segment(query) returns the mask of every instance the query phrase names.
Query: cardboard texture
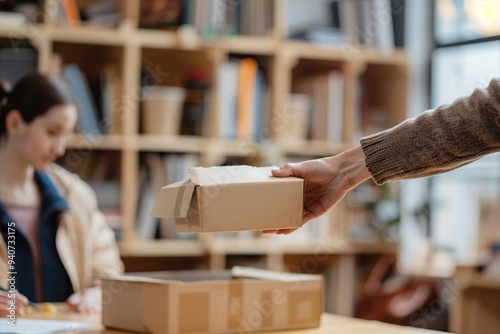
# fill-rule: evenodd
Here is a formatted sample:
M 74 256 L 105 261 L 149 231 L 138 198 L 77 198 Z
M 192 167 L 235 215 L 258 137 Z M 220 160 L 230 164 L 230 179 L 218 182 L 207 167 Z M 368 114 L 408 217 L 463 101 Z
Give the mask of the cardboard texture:
M 216 232 L 246 230 L 258 230 L 284 228 L 296 228 L 302 226 L 302 218 L 304 187 L 304 179 L 291 177 L 283 178 L 272 177 L 271 171 L 272 167 L 226 166 L 225 167 L 193 168 L 189 170 L 189 179 L 166 186 L 161 189 L 151 213 L 153 217 L 168 218 L 174 218 L 177 232 L 185 233 Z
M 147 277 L 152 273 L 144 273 L 140 276 L 126 275 L 103 279 L 103 301 L 102 322 L 105 327 L 155 334 L 182 333 L 249 333 L 272 330 L 314 327 L 319 327 L 323 303 L 322 299 L 323 281 L 321 275 L 281 273 L 242 267 L 235 267 L 230 271 L 213 272 L 209 271 L 168 272 L 153 273 L 156 278 Z

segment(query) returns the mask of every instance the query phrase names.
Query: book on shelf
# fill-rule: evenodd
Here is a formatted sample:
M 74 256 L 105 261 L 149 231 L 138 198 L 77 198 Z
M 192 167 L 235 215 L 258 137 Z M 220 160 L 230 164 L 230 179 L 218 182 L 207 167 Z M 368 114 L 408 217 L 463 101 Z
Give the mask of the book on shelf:
M 120 84 L 119 71 L 114 64 L 108 64 L 101 70 L 94 74 L 89 74 L 88 79 L 89 86 L 96 108 L 97 118 L 102 131 L 107 134 L 119 132 L 118 127 L 120 120 L 113 107 L 117 99 L 117 92 L 119 89 Z
M 81 20 L 79 10 L 76 3 L 76 0 L 60 0 L 58 3 L 58 18 L 60 22 L 65 24 L 69 26 L 75 26 L 79 24 Z
M 87 79 L 76 64 L 69 64 L 63 67 L 64 77 L 73 94 L 78 110 L 78 114 L 77 125 L 80 132 L 85 135 L 102 135 L 103 132 L 99 124 L 98 113 Z
M 311 21 L 301 27 L 297 27 L 289 33 L 291 39 L 305 40 L 315 44 L 333 46 L 352 45 L 360 47 L 374 48 L 385 51 L 393 51 L 395 47 L 404 47 L 404 1 L 400 0 L 335 0 L 327 4 L 323 2 L 311 2 L 311 6 L 317 5 L 324 6 L 324 10 L 329 12 L 329 22 L 318 25 L 317 21 Z
M 143 0 L 140 2 L 139 21 L 139 28 L 156 28 L 175 27 L 182 24 L 183 14 L 183 5 L 187 1 L 177 0 L 162 1 L 154 0 Z
M 252 106 L 253 102 L 253 97 L 255 93 L 257 66 L 257 62 L 252 58 L 245 58 L 240 61 L 238 90 L 237 123 L 237 138 L 248 140 L 251 138 L 252 124 L 253 117 L 252 116 L 253 110 Z
M 90 3 L 83 8 L 82 9 L 82 20 L 89 24 L 93 26 L 108 27 L 117 27 L 121 21 L 122 17 L 118 4 L 118 0 L 101 0 Z M 172 1 L 168 1 L 169 3 Z
M 378 49 L 385 51 L 393 51 L 395 46 L 394 35 L 394 27 L 392 19 L 391 0 L 373 0 L 373 20 L 377 23 L 377 27 L 372 35 L 375 34 L 375 44 Z M 364 35 L 370 35 L 370 30 L 368 22 L 364 22 Z
M 318 26 L 319 27 L 311 26 L 299 31 L 294 32 L 290 37 L 291 39 L 296 40 L 301 40 L 309 42 L 316 44 L 325 45 L 341 45 L 347 43 L 346 37 L 342 30 L 338 28 Z
M 306 95 L 311 97 L 313 107 L 309 117 L 309 133 L 307 138 L 313 140 L 338 142 L 342 141 L 343 135 L 344 101 L 344 92 L 345 82 L 344 75 L 341 69 L 333 68 L 309 73 L 295 79 L 292 88 L 294 92 Z
M 78 110 L 77 130 L 84 135 L 96 135 L 118 133 L 120 132 L 120 120 L 118 114 L 115 109 L 117 101 L 117 93 L 120 89 L 121 81 L 118 70 L 114 64 L 108 64 L 102 67 L 94 69 L 91 73 L 84 74 L 77 64 L 72 64 L 62 65 L 60 56 L 54 56 L 51 68 L 52 74 L 62 76 L 66 81 L 73 94 Z
M 328 96 L 327 119 L 327 133 L 326 140 L 332 142 L 341 142 L 343 133 L 344 107 L 345 83 L 344 74 L 338 70 L 333 70 L 328 73 Z
M 259 68 L 257 62 L 252 58 L 246 58 L 242 59 L 232 59 L 220 66 L 217 73 L 217 78 L 218 92 L 217 101 L 219 113 L 218 130 L 218 135 L 223 138 L 259 141 L 263 135 L 262 130 L 265 126 L 266 120 L 266 113 L 268 102 L 268 97 L 267 86 L 262 69 Z
M 220 65 L 217 72 L 217 84 L 218 88 L 217 93 L 217 110 L 219 111 L 218 120 L 218 136 L 222 138 L 231 139 L 236 138 L 236 113 L 238 101 L 239 63 L 235 61 L 228 61 Z
M 272 28 L 273 10 L 273 1 L 263 0 L 241 1 L 198 0 L 183 0 L 183 11 L 181 24 L 188 24 L 194 26 L 199 35 L 206 39 L 213 39 L 219 36 L 247 35 L 263 37 L 269 36 Z
M 139 236 L 146 239 L 151 239 L 155 237 L 158 226 L 158 219 L 150 216 L 150 213 L 155 201 L 157 195 L 162 186 L 166 184 L 166 175 L 165 166 L 160 155 L 152 153 L 150 154 L 145 154 L 144 161 L 140 168 L 139 181 L 139 193 L 137 211 L 137 222 L 136 229 Z

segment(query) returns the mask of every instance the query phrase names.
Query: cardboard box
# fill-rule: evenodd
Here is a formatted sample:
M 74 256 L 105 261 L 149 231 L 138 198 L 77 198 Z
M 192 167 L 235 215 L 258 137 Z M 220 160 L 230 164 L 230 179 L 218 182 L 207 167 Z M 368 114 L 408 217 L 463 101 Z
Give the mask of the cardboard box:
M 271 173 L 272 167 L 226 166 L 227 167 L 193 168 L 189 170 L 190 178 L 186 180 L 163 187 L 156 199 L 151 215 L 155 217 L 166 218 L 174 218 L 177 232 L 212 232 L 293 228 L 299 228 L 302 224 L 303 201 L 304 191 L 304 179 L 292 177 L 283 178 L 273 177 Z
M 321 275 L 295 274 L 273 272 L 264 270 L 241 267 L 234 267 L 232 271 L 198 271 L 149 273 L 144 276 L 125 275 L 103 280 L 103 301 L 102 322 L 105 327 L 155 334 L 182 333 L 251 333 L 261 331 L 296 328 L 319 327 L 322 310 L 322 297 L 323 281 Z

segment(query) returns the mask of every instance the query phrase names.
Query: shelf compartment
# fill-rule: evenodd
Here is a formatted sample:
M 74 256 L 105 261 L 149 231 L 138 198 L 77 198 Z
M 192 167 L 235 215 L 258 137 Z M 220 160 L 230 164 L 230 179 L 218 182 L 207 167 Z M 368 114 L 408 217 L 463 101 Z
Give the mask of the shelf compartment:
M 281 141 L 288 138 L 299 140 L 308 140 L 316 143 L 321 142 L 337 143 L 349 140 L 347 128 L 348 121 L 346 116 L 348 111 L 347 91 L 349 85 L 347 72 L 343 62 L 336 60 L 298 58 L 296 64 L 291 71 L 290 97 L 288 101 L 287 118 L 283 123 L 281 132 L 279 126 L 274 129 L 275 137 Z
M 142 71 L 141 80 L 142 91 L 144 100 L 138 101 L 140 109 L 138 131 L 148 135 L 163 135 L 167 136 L 186 135 L 200 136 L 207 135 L 209 131 L 207 124 L 210 120 L 210 101 L 209 97 L 212 87 L 212 68 L 209 56 L 205 50 L 176 50 L 153 48 L 143 48 L 141 52 L 141 67 Z
M 124 94 L 124 65 L 125 51 L 123 47 L 106 45 L 92 45 L 69 42 L 55 42 L 53 46 L 55 68 L 64 76 L 67 69 L 71 70 L 73 80 L 69 82 L 76 100 L 82 105 L 89 104 L 95 106 L 94 115 L 88 117 L 83 133 L 100 133 L 117 135 L 123 133 L 123 122 L 128 112 L 127 108 L 130 104 L 130 96 Z M 79 80 L 83 81 L 82 85 L 87 85 L 90 93 L 89 97 L 86 89 L 80 89 Z M 99 126 L 99 131 L 93 128 Z
M 360 94 L 358 103 L 359 107 L 355 125 L 358 136 L 363 136 L 372 134 L 392 127 L 400 123 L 406 119 L 408 83 L 408 68 L 405 66 L 382 64 L 368 64 L 359 79 L 359 86 Z M 379 79 L 384 77 L 384 81 Z

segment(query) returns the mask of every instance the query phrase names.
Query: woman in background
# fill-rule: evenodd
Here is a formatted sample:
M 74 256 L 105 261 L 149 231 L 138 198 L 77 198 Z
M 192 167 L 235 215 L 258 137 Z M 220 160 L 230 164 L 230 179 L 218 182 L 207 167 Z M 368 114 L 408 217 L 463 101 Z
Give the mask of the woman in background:
M 10 92 L 0 86 L 0 229 L 2 236 L 0 240 L 0 287 L 7 291 L 16 286 L 15 310 L 17 314 L 22 316 L 28 299 L 37 302 L 59 302 L 66 301 L 80 311 L 99 311 L 101 306 L 100 279 L 105 275 L 114 275 L 124 272 L 113 233 L 107 224 L 103 215 L 98 211 L 95 194 L 90 187 L 77 176 L 54 164 L 55 160 L 65 152 L 66 141 L 75 126 L 77 113 L 71 94 L 64 83 L 53 77 L 37 74 L 30 74 L 19 81 Z M 0 291 L 0 317 L 10 314 L 8 308 L 13 299 L 8 292 Z

